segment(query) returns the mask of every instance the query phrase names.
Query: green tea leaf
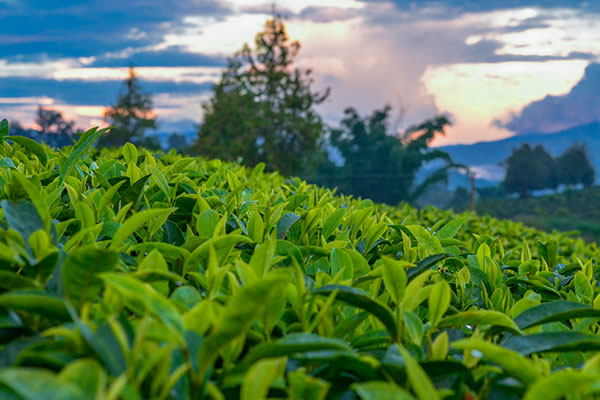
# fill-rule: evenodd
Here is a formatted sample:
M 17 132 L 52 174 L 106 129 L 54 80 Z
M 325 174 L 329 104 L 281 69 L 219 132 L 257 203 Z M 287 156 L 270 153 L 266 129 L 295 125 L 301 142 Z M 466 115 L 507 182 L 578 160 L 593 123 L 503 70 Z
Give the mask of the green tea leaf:
M 600 338 L 579 332 L 563 331 L 565 332 L 549 332 L 539 333 L 521 336 L 510 336 L 501 343 L 503 347 L 513 350 L 524 356 L 537 353 L 548 352 L 564 352 L 587 351 L 600 351 Z
M 440 243 L 438 238 L 434 236 L 428 231 L 420 225 L 409 225 L 407 227 L 417 240 L 419 244 L 429 251 L 434 254 L 443 253 L 443 249 Z
M 99 363 L 93 359 L 79 359 L 67 365 L 60 373 L 58 377 L 58 381 L 70 384 L 78 388 L 84 398 L 89 399 L 100 399 L 108 380 L 105 372 Z
M 286 360 L 285 358 L 278 358 L 276 359 L 267 359 L 259 361 L 252 366 L 245 376 L 241 388 L 241 400 L 266 400 L 270 386 L 275 379 L 283 374 L 285 370 Z
M 429 295 L 428 301 L 430 321 L 431 327 L 436 327 L 443 316 L 446 312 L 450 303 L 451 297 L 451 290 L 449 284 L 445 281 L 441 281 L 435 284 L 434 284 Z
M 62 184 L 67 176 L 69 176 L 71 172 L 75 167 L 77 162 L 83 154 L 92 144 L 96 140 L 104 133 L 110 129 L 110 127 L 99 130 L 95 127 L 87 131 L 79 138 L 78 142 L 74 145 L 70 154 L 67 160 L 60 170 L 58 185 Z
M 11 309 L 23 311 L 44 317 L 61 321 L 69 321 L 71 318 L 63 302 L 60 298 L 50 295 L 45 292 L 38 290 L 28 289 L 30 290 L 14 290 L 0 295 L 0 307 L 7 309 Z
M 33 233 L 39 230 L 44 230 L 44 224 L 37 210 L 33 204 L 27 201 L 20 201 L 16 203 L 13 203 L 3 199 L 0 204 L 4 212 L 4 215 L 9 226 L 16 231 L 17 231 L 27 245 L 29 243 L 28 239 Z
M 199 236 L 203 238 L 213 238 L 214 231 L 219 222 L 220 218 L 217 212 L 211 209 L 203 211 L 199 214 L 197 221 L 197 231 Z
M 9 125 L 8 120 L 4 119 L 3 118 L 0 122 L 0 139 L 2 139 L 7 136 L 9 135 Z
M 253 347 L 242 361 L 239 366 L 241 368 L 247 367 L 259 360 L 264 358 L 268 358 L 288 356 L 295 354 L 324 350 L 333 350 L 352 351 L 352 348 L 345 343 L 341 339 L 328 338 L 313 334 L 305 333 L 291 333 L 276 341 L 269 343 L 264 343 Z
M 133 203 L 133 209 L 137 209 L 140 202 L 142 198 L 144 192 L 144 188 L 147 182 L 151 175 L 146 175 L 139 179 L 126 189 L 123 192 L 121 196 L 121 204 Z
M 183 343 L 184 326 L 182 318 L 174 305 L 158 293 L 149 285 L 145 284 L 134 278 L 113 273 L 104 273 L 100 275 L 105 284 L 120 293 L 127 306 L 133 311 L 142 315 L 149 312 L 161 321 L 179 343 Z
M 568 370 L 563 370 L 555 373 L 550 376 L 540 379 L 529 387 L 523 398 L 525 400 L 557 400 L 579 394 L 585 394 L 588 388 L 593 384 L 597 383 L 600 378 L 600 375 L 586 373 L 578 371 Z
M 409 382 L 412 389 L 420 400 L 433 400 L 441 398 L 430 379 L 418 363 L 410 354 L 407 350 L 402 347 L 398 347 L 398 348 L 404 359 Z
M 438 323 L 438 328 L 466 325 L 488 325 L 505 328 L 513 333 L 520 334 L 519 327 L 506 315 L 497 311 L 481 310 L 476 310 L 474 311 L 469 311 L 457 313 L 444 318 Z
M 331 253 L 330 258 L 332 274 L 334 276 L 338 275 L 339 272 L 342 272 L 342 280 L 351 280 L 354 274 L 353 263 L 352 259 L 348 253 L 343 249 L 334 248 Z
M 22 146 L 35 155 L 40 161 L 44 166 L 47 165 L 48 159 L 48 155 L 44 147 L 34 140 L 27 137 L 22 136 L 13 136 L 7 137 L 12 141 Z
M 337 290 L 336 299 L 344 302 L 348 304 L 361 309 L 370 313 L 380 320 L 385 327 L 392 338 L 397 338 L 397 329 L 394 316 L 391 310 L 384 304 L 368 296 L 358 289 L 341 285 L 329 285 L 313 290 L 312 293 L 316 295 L 328 296 L 335 291 Z
M 288 212 L 281 216 L 276 225 L 277 235 L 277 239 L 282 239 L 286 237 L 287 233 L 292 226 L 300 220 L 300 216 L 292 212 Z
M 383 267 L 382 274 L 385 285 L 391 296 L 393 301 L 398 305 L 403 301 L 404 293 L 407 283 L 407 278 L 405 268 L 405 264 L 389 257 L 383 257 Z
M 175 209 L 152 209 L 150 210 L 144 210 L 134 214 L 125 221 L 118 229 L 109 247 L 110 250 L 116 250 L 126 241 L 128 237 L 145 224 L 157 217 L 164 217 L 172 213 Z
M 269 240 L 257 245 L 252 256 L 250 260 L 250 266 L 255 273 L 257 277 L 261 277 L 265 275 L 270 269 L 275 251 L 276 246 L 276 242 L 273 240 Z
M 469 218 L 465 217 L 457 218 L 450 221 L 442 228 L 436 232 L 435 236 L 441 239 L 447 239 L 452 238 L 456 235 L 463 225 Z
M 228 302 L 213 332 L 206 338 L 201 347 L 198 354 L 199 376 L 202 378 L 221 348 L 245 332 L 250 325 L 264 308 L 267 300 L 271 292 L 275 286 L 283 284 L 284 280 L 281 275 L 276 275 L 272 274 L 251 285 L 243 288 Z
M 515 318 L 514 322 L 518 325 L 520 329 L 524 329 L 543 324 L 556 321 L 564 321 L 576 318 L 600 318 L 600 310 L 578 303 L 569 301 L 554 301 L 541 304 L 537 306 L 528 309 L 524 311 Z
M 289 384 L 288 391 L 288 396 L 289 400 L 325 400 L 328 391 L 331 384 L 326 381 L 310 376 L 304 370 L 300 369 L 295 371 L 294 371 L 287 374 Z
M 122 148 L 122 153 L 124 158 L 127 163 L 133 163 L 133 164 L 137 163 L 138 155 L 137 149 L 136 146 L 129 142 L 127 142 Z
M 335 230 L 341 223 L 345 214 L 346 210 L 345 208 L 342 208 L 335 211 L 335 212 L 328 216 L 323 225 L 322 234 L 323 238 L 328 238 Z
M 362 400 L 413 400 L 414 398 L 410 393 L 395 384 L 383 381 L 370 381 L 372 382 L 358 383 L 353 385 L 353 388 Z
M 248 232 L 248 236 L 256 243 L 260 243 L 263 241 L 264 233 L 264 223 L 262 218 L 258 212 L 252 211 L 249 219 L 247 228 Z
M 78 249 L 69 253 L 62 266 L 61 273 L 66 296 L 76 309 L 80 310 L 84 303 L 87 301 L 95 300 L 99 295 L 103 287 L 102 281 L 98 275 L 104 272 L 110 272 L 115 270 L 119 261 L 119 257 L 116 252 L 103 250 L 92 248 L 86 249 Z
M 418 262 L 415 267 L 411 268 L 406 271 L 407 275 L 408 281 L 410 281 L 420 274 L 429 269 L 439 262 L 449 257 L 449 254 L 436 254 L 428 257 Z
M 31 201 L 35 207 L 43 223 L 44 230 L 49 233 L 51 221 L 50 211 L 44 199 L 40 194 L 39 189 L 28 179 L 19 172 L 17 171 L 13 171 L 13 176 L 19 183 L 27 193 Z
M 68 382 L 64 382 L 56 378 L 56 376 L 48 370 L 40 368 L 18 368 L 10 367 L 8 368 L 0 369 L 0 383 L 18 395 L 21 399 L 28 400 L 52 400 L 56 399 L 67 400 L 80 400 L 84 398 L 84 393 L 80 391 L 78 387 Z
M 464 339 L 452 343 L 451 347 L 461 350 L 475 350 L 482 354 L 487 359 L 501 366 L 504 370 L 515 378 L 527 384 L 531 384 L 540 378 L 540 373 L 534 364 L 529 360 L 512 350 L 507 349 L 491 343 L 475 339 Z

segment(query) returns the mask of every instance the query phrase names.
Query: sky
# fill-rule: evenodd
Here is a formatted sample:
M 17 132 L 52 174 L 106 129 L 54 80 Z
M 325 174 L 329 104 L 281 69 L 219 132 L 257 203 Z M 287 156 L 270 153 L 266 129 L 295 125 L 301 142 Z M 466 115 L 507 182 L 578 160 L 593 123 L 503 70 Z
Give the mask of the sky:
M 436 140 L 435 145 L 492 140 L 523 133 L 554 132 L 600 118 L 600 1 L 556 0 L 535 1 L 519 0 L 394 1 L 364 0 L 275 0 L 275 6 L 285 19 L 290 38 L 303 43 L 296 64 L 313 70 L 315 92 L 331 87 L 331 96 L 317 109 L 328 124 L 337 126 L 346 107 L 354 106 L 363 116 L 388 104 L 394 109 L 393 129 L 402 129 L 444 112 L 452 116 L 453 124 L 445 137 Z M 202 119 L 201 104 L 209 99 L 212 83 L 218 79 L 228 57 L 253 39 L 271 13 L 273 3 L 260 0 L 96 0 L 74 1 L 52 0 L 0 0 L 0 118 L 19 121 L 25 126 L 32 126 L 38 105 L 58 109 L 83 128 L 104 123 L 101 115 L 106 106 L 114 103 L 130 64 L 135 65 L 144 89 L 152 94 L 160 132 L 193 132 Z

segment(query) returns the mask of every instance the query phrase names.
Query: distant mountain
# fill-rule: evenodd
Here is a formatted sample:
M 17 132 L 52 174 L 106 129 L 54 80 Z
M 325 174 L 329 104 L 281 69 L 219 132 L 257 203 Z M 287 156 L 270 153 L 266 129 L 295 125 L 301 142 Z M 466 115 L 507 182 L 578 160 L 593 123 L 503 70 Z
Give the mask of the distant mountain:
M 528 143 L 532 145 L 542 144 L 549 153 L 556 157 L 575 142 L 585 143 L 592 163 L 597 171 L 597 181 L 600 181 L 600 125 L 600 121 L 582 125 L 554 133 L 541 133 L 516 135 L 505 139 L 471 144 L 443 146 L 439 148 L 449 153 L 455 162 L 465 164 L 473 167 L 482 179 L 479 186 L 493 184 L 502 180 L 504 176 L 504 168 L 500 164 L 510 156 L 513 148 L 518 148 L 521 144 Z M 456 174 L 451 177 L 450 187 L 465 186 L 465 178 Z

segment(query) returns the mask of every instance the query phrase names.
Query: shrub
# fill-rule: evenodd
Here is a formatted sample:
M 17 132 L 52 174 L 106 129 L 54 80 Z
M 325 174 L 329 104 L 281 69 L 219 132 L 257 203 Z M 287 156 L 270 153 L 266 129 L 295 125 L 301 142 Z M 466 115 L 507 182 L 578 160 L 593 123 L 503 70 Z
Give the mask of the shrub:
M 434 209 L 394 208 L 342 196 L 293 178 L 263 172 L 261 163 L 251 170 L 238 165 L 170 154 L 154 154 L 129 144 L 118 150 L 97 150 L 89 146 L 104 132 L 93 129 L 85 133 L 76 145 L 59 152 L 7 134 L 7 124 L 0 124 L 0 308 L 1 322 L 0 393 L 3 398 L 117 399 L 284 398 L 300 399 L 371 398 L 559 398 L 566 395 L 595 396 L 598 392 L 598 330 L 597 247 L 561 234 L 547 234 L 516 223 Z

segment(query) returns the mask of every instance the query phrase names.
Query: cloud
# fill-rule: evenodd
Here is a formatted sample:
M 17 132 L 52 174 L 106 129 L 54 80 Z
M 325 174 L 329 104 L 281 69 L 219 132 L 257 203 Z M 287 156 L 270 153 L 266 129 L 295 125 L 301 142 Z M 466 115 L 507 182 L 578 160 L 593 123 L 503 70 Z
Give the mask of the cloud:
M 354 18 L 359 15 L 361 11 L 356 9 L 344 9 L 336 7 L 327 7 L 312 6 L 304 8 L 296 17 L 318 23 L 323 23 L 335 21 L 342 21 Z
M 331 98 L 319 108 L 329 122 L 337 123 L 343 109 L 350 105 L 356 106 L 363 115 L 389 102 L 397 112 L 400 107 L 406 109 L 402 127 L 429 118 L 442 111 L 450 112 L 457 117 L 457 125 L 450 129 L 446 141 L 474 141 L 489 136 L 495 138 L 510 135 L 509 131 L 489 125 L 498 112 L 507 112 L 510 106 L 519 107 L 537 97 L 525 97 L 516 103 L 509 93 L 506 97 L 510 105 L 502 104 L 501 111 L 487 110 L 494 104 L 477 102 L 466 112 L 454 105 L 466 96 L 463 86 L 454 85 L 450 91 L 445 88 L 462 78 L 454 71 L 445 78 L 446 82 L 437 81 L 446 93 L 441 93 L 428 83 L 426 71 L 449 69 L 454 65 L 469 65 L 463 73 L 472 74 L 481 79 L 469 82 L 471 92 L 478 91 L 477 96 L 493 87 L 506 87 L 506 79 L 517 73 L 519 82 L 531 79 L 532 85 L 537 85 L 540 80 L 530 74 L 521 78 L 527 70 L 543 71 L 542 63 L 563 61 L 566 68 L 552 68 L 561 75 L 570 75 L 567 88 L 561 87 L 560 94 L 574 83 L 573 72 L 584 67 L 588 59 L 595 57 L 592 53 L 570 53 L 563 55 L 498 54 L 505 44 L 499 39 L 483 38 L 487 33 L 526 32 L 532 29 L 543 29 L 549 19 L 554 18 L 552 13 L 529 9 L 495 10 L 488 12 L 462 12 L 450 17 L 439 2 L 435 5 L 419 2 L 404 9 L 388 2 L 376 2 L 361 10 L 358 17 L 325 23 L 315 23 L 297 16 L 288 21 L 288 31 L 292 37 L 299 38 L 303 45 L 299 58 L 300 65 L 312 68 L 317 78 L 316 88 L 331 86 Z M 474 34 L 483 36 L 472 42 L 466 40 Z M 513 62 L 516 69 L 502 65 Z M 493 76 L 495 70 L 503 71 L 497 77 Z M 549 92 L 537 90 L 542 95 Z M 484 114 L 487 119 L 478 120 Z
M 496 10 L 527 7 L 560 8 L 578 8 L 588 11 L 600 11 L 600 5 L 598 2 L 586 0 L 496 0 L 492 1 L 470 0 L 394 0 L 390 1 L 400 10 L 433 9 L 445 10 L 446 17 L 454 16 L 467 12 L 486 12 Z M 361 0 L 365 3 L 376 3 L 389 2 L 389 0 Z
M 107 56 L 98 57 L 88 66 L 93 67 L 122 67 L 132 65 L 139 67 L 182 67 L 207 66 L 224 67 L 226 64 L 226 58 L 222 56 L 209 55 L 195 52 L 190 52 L 178 46 L 172 46 L 161 50 L 148 50 L 136 52 L 129 55 L 127 54 L 120 57 L 114 56 L 111 57 Z
M 540 100 L 534 101 L 527 105 L 519 112 L 512 115 L 504 122 L 496 119 L 495 124 L 520 134 L 533 133 L 547 133 L 560 131 L 574 126 L 600 120 L 600 97 L 597 92 L 600 85 L 600 64 L 596 63 L 589 65 L 586 69 L 583 77 L 567 94 L 556 96 L 549 95 Z
M 433 1 L 279 0 L 276 5 L 284 14 L 290 37 L 301 41 L 303 46 L 297 61 L 304 67 L 312 68 L 316 81 L 313 89 L 319 91 L 331 85 L 333 95 L 318 109 L 329 123 L 338 123 L 344 108 L 353 105 L 364 115 L 389 102 L 396 110 L 405 108 L 403 127 L 445 111 L 455 114 L 458 123 L 449 131 L 448 141 L 470 141 L 476 137 L 509 134 L 505 129 L 490 125 L 491 119 L 510 110 L 499 109 L 487 120 L 470 121 L 486 112 L 480 103 L 476 113 L 462 114 L 456 106 L 465 92 L 459 84 L 445 96 L 434 90 L 426 73 L 433 70 L 455 72 L 452 66 L 468 64 L 479 70 L 480 82 L 473 82 L 473 88 L 484 92 L 499 86 L 514 87 L 516 78 L 510 73 L 499 73 L 507 63 L 522 63 L 524 68 L 567 59 L 578 66 L 600 57 L 600 21 L 596 12 L 600 10 L 600 2 L 541 0 L 437 0 Z M 114 101 L 129 63 L 137 65 L 145 89 L 153 93 L 164 118 L 173 120 L 196 119 L 198 103 L 225 64 L 225 58 L 253 39 L 270 13 L 270 0 L 176 0 L 165 2 L 154 0 L 83 0 L 76 3 L 53 0 L 25 0 L 5 2 L 0 1 L 0 94 L 9 98 L 48 97 L 62 106 L 100 107 Z M 512 105 L 514 110 L 543 95 L 565 93 L 547 90 Z M 578 67 L 561 72 L 571 77 L 570 88 Z M 450 80 L 460 82 L 459 70 Z M 9 106 L 0 103 L 0 112 Z
M 78 57 L 94 55 L 105 52 L 113 52 L 129 48 L 147 46 L 158 42 L 166 31 L 179 24 L 184 17 L 191 14 L 219 16 L 226 15 L 231 12 L 227 6 L 216 0 L 172 0 L 167 2 L 139 0 L 93 0 L 79 1 L 75 4 L 58 0 L 25 0 L 0 6 L 0 23 L 2 30 L 0 37 L 0 53 L 5 57 L 11 55 L 45 53 L 53 56 L 66 57 L 74 56 Z
M 0 113 L 10 104 L 8 99 L 15 98 L 14 104 L 23 103 L 23 99 L 51 98 L 57 104 L 70 104 L 90 106 L 105 106 L 114 103 L 123 84 L 122 80 L 83 81 L 79 80 L 70 80 L 58 81 L 53 79 L 33 78 L 0 78 L 0 92 L 4 101 L 0 106 Z M 188 82 L 152 81 L 140 80 L 143 90 L 156 96 L 162 94 L 180 95 L 201 94 L 206 93 L 211 89 L 212 83 L 197 84 Z

